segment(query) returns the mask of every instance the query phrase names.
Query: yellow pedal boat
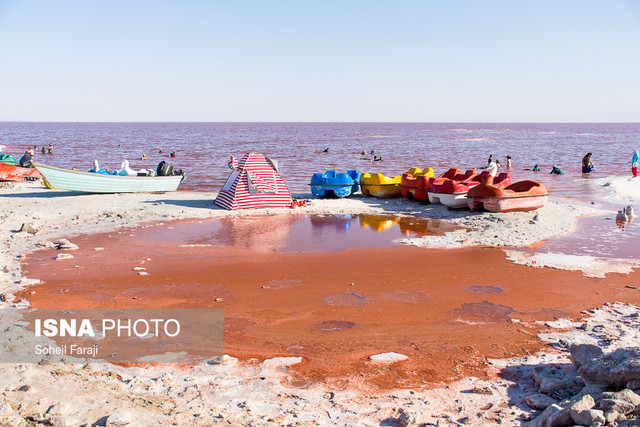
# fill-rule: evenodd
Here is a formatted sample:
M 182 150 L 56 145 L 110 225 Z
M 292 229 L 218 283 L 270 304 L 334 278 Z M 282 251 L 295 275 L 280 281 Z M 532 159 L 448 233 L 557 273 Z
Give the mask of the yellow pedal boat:
M 380 173 L 368 174 L 370 173 L 362 173 L 360 177 L 361 192 L 365 195 L 369 196 L 373 196 L 377 198 L 392 198 L 399 197 L 401 193 L 400 185 L 401 181 L 401 176 L 387 177 Z

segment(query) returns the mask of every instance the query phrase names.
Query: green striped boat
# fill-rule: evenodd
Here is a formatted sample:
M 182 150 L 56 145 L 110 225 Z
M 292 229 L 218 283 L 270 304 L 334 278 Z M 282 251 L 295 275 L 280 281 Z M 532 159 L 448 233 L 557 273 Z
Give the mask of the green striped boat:
M 115 193 L 160 192 L 175 191 L 184 178 L 184 175 L 147 177 L 145 176 L 130 176 L 111 175 L 66 169 L 37 163 L 33 164 L 43 177 L 45 184 L 48 188 L 90 193 Z

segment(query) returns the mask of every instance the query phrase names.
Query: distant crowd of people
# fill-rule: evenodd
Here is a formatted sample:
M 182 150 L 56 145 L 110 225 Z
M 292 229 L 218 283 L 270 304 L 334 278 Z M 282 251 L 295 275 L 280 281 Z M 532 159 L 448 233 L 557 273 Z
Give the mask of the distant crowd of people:
M 36 151 L 38 146 L 33 146 L 33 148 L 28 148 L 24 153 L 17 163 L 20 167 L 32 167 Z M 40 150 L 39 150 L 41 154 L 53 154 L 53 145 L 51 142 L 48 147 L 42 146 Z M 169 157 L 173 158 L 177 157 L 175 151 L 170 151 Z M 0 145 L 0 156 L 4 155 L 3 154 L 4 145 Z M 147 158 L 145 154 L 143 153 L 140 160 L 146 160 Z M 163 150 L 159 149 L 158 153 L 163 155 Z M 117 147 L 122 147 L 119 143 Z
M 582 158 L 581 169 L 582 174 L 587 175 L 596 170 L 592 160 L 593 153 L 589 152 Z M 635 150 L 632 156 L 631 165 L 631 173 L 634 178 L 638 176 L 638 166 L 640 159 L 640 155 L 637 149 Z M 554 163 L 549 174 L 564 174 L 564 172 Z M 489 155 L 487 168 L 489 169 L 492 163 L 496 163 L 499 168 L 502 165 L 497 161 L 494 162 L 492 154 Z M 507 170 L 510 171 L 513 165 L 511 156 L 506 156 Z M 540 171 L 540 166 L 536 163 L 532 169 L 524 169 L 536 172 Z
M 23 167 L 31 167 L 37 146 L 33 146 L 25 151 L 24 155 L 20 159 L 18 164 Z M 581 168 L 582 174 L 589 174 L 596 169 L 592 161 L 592 153 L 588 152 L 582 159 Z M 635 179 L 638 175 L 638 167 L 640 160 L 640 154 L 636 149 L 632 155 L 631 164 L 631 173 Z M 369 156 L 373 155 L 373 157 L 358 157 L 359 160 L 366 160 L 375 162 L 379 161 L 383 161 L 383 157 L 375 154 L 374 150 L 368 151 L 362 150 L 360 156 Z M 494 160 L 492 154 L 490 154 L 487 163 L 487 168 L 494 176 L 502 165 L 498 160 Z M 53 154 L 53 144 L 51 143 L 46 147 L 42 146 L 40 150 L 41 154 Z M 506 155 L 506 167 L 509 173 L 513 167 L 513 161 L 511 155 Z M 548 174 L 565 174 L 555 163 Z M 536 172 L 540 171 L 540 166 L 536 163 L 532 169 L 524 169 Z M 176 158 L 176 152 L 171 150 L 169 157 Z M 146 154 L 142 153 L 141 160 L 147 160 Z M 5 146 L 0 145 L 0 155 L 3 155 L 3 147 Z M 159 149 L 157 154 L 164 154 L 163 149 Z M 322 153 L 329 153 L 330 149 L 326 148 Z

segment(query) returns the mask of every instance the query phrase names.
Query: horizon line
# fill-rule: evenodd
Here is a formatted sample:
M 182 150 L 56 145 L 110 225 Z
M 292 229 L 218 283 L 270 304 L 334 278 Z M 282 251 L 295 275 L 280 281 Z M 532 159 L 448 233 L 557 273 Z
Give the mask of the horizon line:
M 298 124 L 640 124 L 640 121 L 583 121 L 585 122 L 563 121 L 432 121 L 346 121 L 62 121 L 40 120 L 0 120 L 0 123 L 60 123 L 75 124 L 79 123 L 90 124 L 157 124 L 172 123 L 195 124 Z

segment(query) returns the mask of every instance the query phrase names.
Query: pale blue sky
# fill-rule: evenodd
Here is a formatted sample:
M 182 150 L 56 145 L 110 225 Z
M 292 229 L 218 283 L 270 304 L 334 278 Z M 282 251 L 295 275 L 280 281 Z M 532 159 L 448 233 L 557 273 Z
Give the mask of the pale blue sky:
M 537 122 L 640 121 L 640 2 L 635 0 L 467 1 L 388 0 L 194 1 L 92 0 L 66 1 L 0 0 L 0 121 L 284 121 Z

